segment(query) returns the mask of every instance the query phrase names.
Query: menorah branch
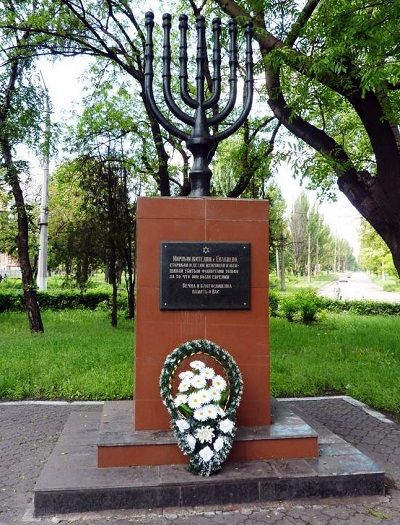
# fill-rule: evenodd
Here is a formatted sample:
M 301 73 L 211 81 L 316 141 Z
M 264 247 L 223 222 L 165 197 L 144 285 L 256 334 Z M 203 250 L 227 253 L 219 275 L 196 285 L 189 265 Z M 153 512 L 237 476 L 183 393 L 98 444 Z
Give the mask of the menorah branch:
M 189 173 L 191 188 L 190 197 L 202 197 L 210 195 L 210 184 L 212 173 L 209 167 L 209 163 L 218 143 L 239 129 L 249 114 L 253 98 L 252 25 L 248 23 L 245 30 L 246 48 L 246 73 L 243 108 L 239 117 L 222 132 L 214 134 L 209 133 L 212 127 L 223 123 L 235 107 L 237 95 L 237 67 L 238 63 L 237 24 L 233 19 L 229 23 L 229 94 L 227 102 L 222 111 L 211 117 L 207 118 L 207 111 L 215 111 L 221 97 L 221 50 L 220 46 L 221 24 L 220 19 L 214 19 L 212 24 L 213 38 L 213 68 L 212 93 L 207 100 L 205 96 L 205 73 L 208 62 L 205 19 L 202 15 L 196 18 L 197 47 L 196 56 L 196 74 L 195 78 L 196 96 L 192 98 L 188 89 L 188 59 L 187 48 L 188 16 L 180 15 L 179 79 L 180 93 L 183 103 L 194 111 L 193 115 L 185 113 L 174 100 L 171 89 L 171 47 L 170 43 L 171 15 L 167 14 L 163 15 L 163 25 L 164 35 L 162 59 L 163 63 L 163 94 L 166 105 L 175 118 L 187 125 L 191 126 L 191 133 L 187 134 L 166 118 L 155 102 L 153 90 L 154 73 L 153 68 L 153 38 L 154 16 L 150 11 L 146 16 L 145 89 L 146 100 L 155 118 L 169 133 L 186 142 L 186 146 L 193 156 L 193 164 Z

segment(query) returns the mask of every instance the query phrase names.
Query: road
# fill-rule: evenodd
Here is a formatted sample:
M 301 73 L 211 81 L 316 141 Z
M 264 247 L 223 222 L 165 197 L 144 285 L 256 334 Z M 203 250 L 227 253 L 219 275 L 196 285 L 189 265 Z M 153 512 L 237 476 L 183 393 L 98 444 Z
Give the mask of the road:
M 350 273 L 341 274 L 338 281 L 323 286 L 317 291 L 320 295 L 331 298 L 337 298 L 338 294 L 338 288 L 341 300 L 368 300 L 389 302 L 396 303 L 400 303 L 400 293 L 383 291 L 377 284 L 375 284 L 367 274 L 363 272 L 352 272 Z

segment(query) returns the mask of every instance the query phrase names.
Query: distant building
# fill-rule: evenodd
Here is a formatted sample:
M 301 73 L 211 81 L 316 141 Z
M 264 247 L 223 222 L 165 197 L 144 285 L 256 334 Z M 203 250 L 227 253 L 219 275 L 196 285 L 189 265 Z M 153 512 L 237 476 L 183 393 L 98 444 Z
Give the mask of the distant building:
M 17 260 L 7 254 L 0 253 L 0 273 L 1 277 L 21 277 L 21 271 L 19 263 Z

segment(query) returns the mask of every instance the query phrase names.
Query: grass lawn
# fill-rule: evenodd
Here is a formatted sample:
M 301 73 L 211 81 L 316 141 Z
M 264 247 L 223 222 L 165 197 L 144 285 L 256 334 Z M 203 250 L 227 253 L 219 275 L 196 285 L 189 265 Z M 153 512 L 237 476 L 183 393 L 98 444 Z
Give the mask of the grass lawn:
M 271 368 L 272 390 L 274 396 L 308 396 L 338 394 L 347 394 L 376 408 L 400 416 L 400 318 L 393 316 L 362 316 L 344 313 L 326 315 L 325 319 L 318 324 L 310 326 L 290 323 L 282 319 L 271 319 L 271 339 L 272 357 Z
M 40 335 L 30 335 L 25 314 L 17 312 L 0 314 L 0 398 L 11 399 L 33 398 L 38 399 L 105 399 L 128 398 L 132 396 L 132 371 L 133 325 L 132 321 L 121 319 L 117 329 L 112 328 L 105 312 L 83 310 L 67 310 L 54 312 L 47 310 L 42 311 L 45 329 L 45 333 Z
M 57 311 L 43 311 L 46 334 L 30 336 L 25 315 L 17 312 L 0 314 L 0 398 L 7 399 L 37 398 L 42 399 L 106 399 L 129 398 L 132 394 L 132 358 L 133 330 L 131 321 L 121 320 L 116 330 L 111 327 L 105 313 L 82 310 Z M 367 403 L 373 407 L 400 416 L 400 317 L 359 316 L 351 314 L 329 314 L 319 324 L 308 326 L 288 322 L 282 319 L 271 319 L 272 377 L 272 391 L 274 396 L 297 396 L 347 394 Z
M 297 277 L 289 275 L 286 277 L 285 284 L 285 291 L 281 291 L 279 281 L 275 274 L 270 274 L 269 278 L 270 284 L 270 289 L 278 292 L 283 295 L 288 295 L 298 291 L 299 289 L 310 288 L 317 290 L 322 286 L 330 283 L 334 281 L 338 278 L 337 274 L 329 273 L 331 274 L 322 274 L 318 276 L 312 276 L 310 284 L 308 280 L 307 276 L 297 276 Z

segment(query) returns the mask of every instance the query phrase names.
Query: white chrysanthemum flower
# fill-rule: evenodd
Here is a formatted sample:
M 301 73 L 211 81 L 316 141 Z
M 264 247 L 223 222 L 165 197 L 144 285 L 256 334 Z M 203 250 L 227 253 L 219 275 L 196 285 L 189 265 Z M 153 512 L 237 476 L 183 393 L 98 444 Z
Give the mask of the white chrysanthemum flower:
M 222 437 L 218 437 L 215 441 L 213 447 L 214 445 L 214 450 L 217 452 L 221 450 L 223 448 L 224 444 L 224 438 Z
M 208 418 L 207 413 L 204 408 L 205 407 L 200 407 L 195 410 L 193 416 L 197 421 L 204 421 Z
M 214 430 L 209 426 L 202 426 L 196 431 L 195 436 L 200 442 L 201 443 L 208 442 L 212 442 L 212 440 L 214 436 Z
M 216 375 L 213 379 L 212 384 L 213 387 L 220 391 L 222 391 L 226 388 L 227 384 L 225 379 L 221 376 L 220 375 Z
M 212 401 L 219 402 L 221 397 L 221 391 L 218 389 L 212 386 L 211 386 L 208 391 L 211 399 Z
M 185 379 L 179 384 L 178 389 L 178 391 L 184 393 L 182 392 L 187 392 L 191 387 L 191 383 L 189 379 Z
M 197 370 L 201 370 L 201 369 L 205 368 L 205 364 L 201 361 L 197 360 L 195 360 L 190 363 L 190 367 Z
M 185 419 L 180 419 L 176 421 L 176 424 L 179 430 L 182 432 L 191 427 Z
M 210 447 L 208 446 L 207 446 L 202 449 L 199 452 L 200 457 L 202 458 L 204 462 L 209 462 L 214 455 L 214 454 Z
M 189 447 L 193 452 L 194 449 L 196 444 L 196 440 L 193 435 L 189 434 L 186 436 L 186 440 Z
M 183 404 L 187 402 L 187 395 L 183 394 L 178 394 L 174 400 L 174 403 L 176 407 L 178 407 Z
M 196 409 L 203 405 L 203 402 L 202 397 L 199 392 L 193 392 L 188 396 L 187 401 L 187 403 L 191 409 Z
M 206 389 L 202 389 L 197 392 L 198 394 L 202 399 L 202 403 L 203 405 L 208 403 L 211 401 L 211 397 L 209 391 Z
M 183 371 L 185 372 L 181 372 L 178 377 L 182 380 L 185 379 L 191 379 L 193 376 L 193 372 L 189 371 Z
M 219 425 L 221 431 L 225 433 L 231 433 L 234 427 L 234 422 L 228 419 L 224 419 L 226 420 L 222 420 Z
M 209 404 L 205 406 L 204 407 L 204 408 L 207 414 L 207 417 L 210 419 L 215 419 L 217 416 L 217 407 L 213 404 Z
M 192 386 L 197 389 L 202 389 L 206 387 L 207 386 L 206 379 L 200 375 L 195 375 L 190 381 Z
M 214 378 L 215 374 L 215 372 L 213 368 L 209 367 L 206 367 L 201 369 L 200 374 L 203 377 L 210 380 Z

